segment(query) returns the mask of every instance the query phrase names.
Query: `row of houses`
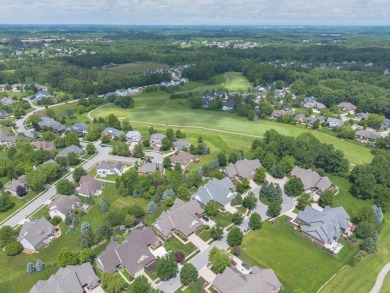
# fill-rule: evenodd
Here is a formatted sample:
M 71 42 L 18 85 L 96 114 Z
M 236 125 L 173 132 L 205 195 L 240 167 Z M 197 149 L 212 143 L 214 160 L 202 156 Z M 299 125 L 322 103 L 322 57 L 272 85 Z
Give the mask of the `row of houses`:
M 183 78 L 179 79 L 174 79 L 170 81 L 164 81 L 160 83 L 160 86 L 163 87 L 177 86 L 181 84 L 186 84 L 190 81 L 186 78 Z
M 103 95 L 104 100 L 105 99 L 107 99 L 111 96 L 113 96 L 122 97 L 129 96 L 137 94 L 141 92 L 141 88 L 133 86 L 134 87 L 130 87 L 127 89 L 118 89 L 114 92 L 109 92 Z

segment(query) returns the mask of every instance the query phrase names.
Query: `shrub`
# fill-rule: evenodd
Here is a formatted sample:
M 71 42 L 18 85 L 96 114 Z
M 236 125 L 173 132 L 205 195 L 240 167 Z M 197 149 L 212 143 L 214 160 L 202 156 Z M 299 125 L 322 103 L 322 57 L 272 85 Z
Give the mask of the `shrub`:
M 52 220 L 52 224 L 55 226 L 61 223 L 62 219 L 62 218 L 58 216 L 54 216 Z
M 19 254 L 23 249 L 23 247 L 21 243 L 16 241 L 13 241 L 6 245 L 5 250 L 6 254 L 9 256 L 14 256 Z

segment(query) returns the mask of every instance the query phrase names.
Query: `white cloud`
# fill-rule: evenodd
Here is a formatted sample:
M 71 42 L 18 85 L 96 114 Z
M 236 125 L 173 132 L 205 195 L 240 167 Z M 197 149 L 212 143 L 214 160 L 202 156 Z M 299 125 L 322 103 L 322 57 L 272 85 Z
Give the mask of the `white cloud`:
M 331 0 L 324 1 L 302 0 L 210 0 L 63 0 L 54 1 L 50 0 L 1 0 L 0 6 L 1 14 L 0 23 L 77 23 L 152 24 L 390 24 L 390 0 Z

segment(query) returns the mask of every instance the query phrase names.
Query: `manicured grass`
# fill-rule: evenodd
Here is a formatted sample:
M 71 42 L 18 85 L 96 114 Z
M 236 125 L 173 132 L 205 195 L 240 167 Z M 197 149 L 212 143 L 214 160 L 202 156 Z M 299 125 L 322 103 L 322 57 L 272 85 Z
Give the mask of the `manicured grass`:
M 147 70 L 153 70 L 168 67 L 168 65 L 156 63 L 127 63 L 125 64 L 120 64 L 119 66 L 115 67 L 108 67 L 107 69 L 110 71 L 123 74 L 127 74 L 142 73 Z
M 203 110 L 194 110 L 189 107 L 189 99 L 178 99 L 172 100 L 168 99 L 168 95 L 164 95 L 157 97 L 145 97 L 135 98 L 135 107 L 132 109 L 122 109 L 112 104 L 108 104 L 91 112 L 91 117 L 105 117 L 110 113 L 114 113 L 121 118 L 127 118 L 132 121 L 132 125 L 137 128 L 145 122 L 152 123 L 155 128 L 161 127 L 168 128 L 168 127 L 179 128 L 183 131 L 193 133 L 199 135 L 207 135 L 215 136 L 229 144 L 231 144 L 233 149 L 238 149 L 241 145 L 246 144 L 242 142 L 237 146 L 229 140 L 232 136 L 234 141 L 246 140 L 252 141 L 257 137 L 262 137 L 267 130 L 274 129 L 280 133 L 285 135 L 296 136 L 306 132 L 310 132 L 323 143 L 333 144 L 336 148 L 342 150 L 349 161 L 355 164 L 362 164 L 370 162 L 373 157 L 368 148 L 358 143 L 342 140 L 332 135 L 323 132 L 315 131 L 300 125 L 289 125 L 267 120 L 250 121 L 233 113 Z M 222 133 L 223 131 L 234 132 L 233 134 Z M 147 125 L 148 128 L 153 125 Z M 251 147 L 248 144 L 246 148 Z
M 283 218 L 279 218 L 276 224 L 271 224 L 265 221 L 262 229 L 258 231 L 252 231 L 245 236 L 243 244 L 241 246 L 241 253 L 240 258 L 252 265 L 257 265 L 262 268 L 272 268 L 284 286 L 286 292 L 290 292 L 294 289 L 300 288 L 305 292 L 315 292 L 330 278 L 342 268 L 352 255 L 358 252 L 358 246 L 350 247 L 346 244 L 338 257 L 334 257 L 307 239 L 302 237 L 296 232 L 293 231 L 293 227 L 285 223 Z M 345 291 L 348 292 L 359 292 L 357 291 Z
M 162 205 L 157 207 L 157 211 L 153 214 L 147 214 L 144 219 L 144 222 L 150 226 L 157 220 L 163 211 L 166 211 L 170 208 L 163 204 Z
M 224 86 L 226 88 L 230 91 L 236 91 L 247 92 L 248 88 L 252 88 L 253 84 L 249 82 L 249 81 L 242 73 L 238 72 L 229 72 L 224 74 L 225 78 L 226 78 L 226 82 Z
M 390 292 L 390 274 L 388 273 L 385 278 L 382 285 L 380 292 L 381 293 L 385 293 Z
M 120 269 L 121 273 L 125 276 L 127 280 L 131 282 L 132 281 L 134 280 L 134 277 L 130 275 L 130 274 L 125 268 L 121 268 L 123 269 Z
M 362 262 L 358 263 L 356 267 L 347 267 L 336 275 L 321 291 L 321 293 L 333 293 L 356 292 L 370 292 L 370 291 L 374 285 L 378 275 L 383 266 L 390 261 L 389 246 L 390 248 L 390 230 L 389 223 L 390 219 L 389 215 L 385 215 L 383 229 L 379 236 L 379 240 L 378 253 L 366 257 Z M 389 285 L 389 276 L 387 276 L 385 280 L 386 283 L 384 289 L 380 292 L 388 292 Z
M 212 238 L 211 235 L 211 228 L 207 229 L 207 230 L 203 228 L 205 226 L 201 226 L 203 227 L 197 231 L 196 230 L 196 235 L 200 237 L 202 240 L 206 242 Z
M 168 240 L 165 244 L 165 248 L 168 250 L 172 250 L 174 252 L 180 251 L 182 252 L 187 256 L 197 249 L 196 248 L 195 245 L 190 242 L 189 242 L 186 244 L 184 244 L 178 240 L 174 235 L 172 238 Z
M 158 279 L 157 271 L 155 270 L 149 270 L 145 269 L 145 273 L 154 281 Z
M 69 102 L 66 104 L 50 107 L 50 109 L 54 110 L 54 112 L 57 117 L 62 115 L 66 115 L 66 125 L 70 125 L 75 123 L 78 122 L 88 122 L 91 120 L 87 117 L 87 113 L 79 114 L 77 111 L 77 102 Z M 69 118 L 67 115 L 67 111 L 72 111 L 73 113 L 73 118 Z
M 199 293 L 206 292 L 203 290 L 203 286 L 204 282 L 203 279 L 198 279 L 197 281 L 190 285 L 187 289 L 191 293 Z
M 3 212 L 0 212 L 0 221 L 2 221 L 15 212 L 24 205 L 37 196 L 37 193 L 33 191 L 30 191 L 26 196 L 22 198 L 18 198 L 10 195 L 11 201 L 15 203 L 15 206 L 11 209 L 7 211 Z
M 226 227 L 232 224 L 232 219 L 233 215 L 231 213 L 227 212 L 219 212 L 216 217 L 213 218 L 213 220 L 217 223 L 219 223 L 221 227 Z

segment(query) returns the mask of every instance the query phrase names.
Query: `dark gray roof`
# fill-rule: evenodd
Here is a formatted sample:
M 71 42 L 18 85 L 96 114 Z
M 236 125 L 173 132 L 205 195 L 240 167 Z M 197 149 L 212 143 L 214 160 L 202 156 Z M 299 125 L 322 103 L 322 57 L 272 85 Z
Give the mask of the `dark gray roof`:
M 80 186 L 78 190 L 79 193 L 82 194 L 89 196 L 95 193 L 101 189 L 105 186 L 105 182 L 95 179 L 90 176 L 82 176 L 80 179 Z
M 366 130 L 360 130 L 356 132 L 356 136 L 361 137 L 365 139 L 371 140 L 375 140 L 379 138 L 381 135 L 378 133 L 374 131 Z
M 88 287 L 92 288 L 99 283 L 99 279 L 93 269 L 93 268 L 90 262 L 79 265 L 73 266 L 67 266 L 59 269 L 56 274 L 52 275 L 47 281 L 38 281 L 34 286 L 29 292 L 30 293 L 81 293 L 85 292 L 83 288 L 87 286 Z
M 84 154 L 84 150 L 81 148 L 77 146 L 73 145 L 71 145 L 60 152 L 57 156 L 60 157 L 67 157 L 69 153 L 73 152 L 79 154 L 79 155 Z
M 68 131 L 77 132 L 75 133 L 80 133 L 84 131 L 88 128 L 86 124 L 82 122 L 78 122 L 73 125 L 67 127 L 66 130 Z
M 300 179 L 304 186 L 304 190 L 306 190 L 314 188 L 321 190 L 321 192 L 325 191 L 325 190 L 333 188 L 334 186 L 331 182 L 327 176 L 321 177 L 317 172 L 313 171 L 310 169 L 305 169 L 298 167 L 300 166 L 295 166 L 291 172 L 290 174 Z
M 257 168 L 261 167 L 261 162 L 257 159 L 252 160 L 242 159 L 244 160 L 239 160 L 235 163 L 231 163 L 223 170 L 225 174 L 231 178 L 238 177 L 236 176 L 243 178 L 248 178 L 253 175 Z
M 229 178 L 226 177 L 220 180 L 214 178 L 209 180 L 205 186 L 201 186 L 195 194 L 194 198 L 204 205 L 211 201 L 214 201 L 223 206 L 224 206 L 236 196 L 232 191 L 235 186 Z
M 339 127 L 343 126 L 343 121 L 340 119 L 330 117 L 328 118 L 327 119 L 327 124 L 330 126 L 334 126 Z
M 385 119 L 382 125 L 382 128 L 386 129 L 390 128 L 390 119 Z
M 52 131 L 61 131 L 65 130 L 65 126 L 61 124 L 61 123 L 57 121 L 52 118 L 48 117 L 43 117 L 42 116 L 41 121 L 38 122 L 39 127 L 50 127 L 54 130 Z
M 233 101 L 223 101 L 222 104 L 222 108 L 227 108 L 234 109 L 234 107 L 235 105 Z
M 200 227 L 202 223 L 196 215 L 201 215 L 204 211 L 200 206 L 198 202 L 194 200 L 190 200 L 189 202 L 185 202 L 180 199 L 176 199 L 173 205 L 169 211 L 163 212 L 153 225 L 164 237 L 168 237 L 172 230 L 176 230 L 184 235 L 188 236 L 192 232 Z
M 174 142 L 173 141 L 173 145 L 177 150 L 182 151 L 184 147 L 185 148 L 189 148 L 191 145 L 188 141 L 180 139 L 181 140 L 178 140 Z
M 126 268 L 129 273 L 133 275 L 151 262 L 155 260 L 155 256 L 150 251 L 148 247 L 151 246 L 155 246 L 159 244 L 159 240 L 153 232 L 152 228 L 149 227 L 143 230 L 139 229 L 134 230 L 126 237 L 125 241 L 120 244 L 116 242 L 111 242 L 108 246 L 97 258 L 97 260 L 105 272 L 115 272 L 120 265 Z
M 148 174 L 157 171 L 163 171 L 163 165 L 159 163 L 149 162 L 151 163 L 144 163 L 142 166 L 138 167 L 138 172 L 144 174 Z
M 124 166 L 124 165 L 120 162 L 103 161 L 99 162 L 98 161 L 96 168 L 98 170 L 122 170 Z
M 21 175 L 16 179 L 14 179 L 3 187 L 6 187 L 4 188 L 16 193 L 17 187 L 20 186 L 27 188 L 28 187 L 25 181 L 25 175 Z
M 334 239 L 338 239 L 341 235 L 342 231 L 347 229 L 349 225 L 349 221 L 350 217 L 343 207 L 332 208 L 328 206 L 322 212 L 315 209 L 308 205 L 304 210 L 299 212 L 296 218 L 308 224 L 301 227 L 302 231 L 310 235 L 323 243 L 328 243 Z
M 271 293 L 278 292 L 281 286 L 281 284 L 274 272 L 270 269 L 261 269 L 254 266 L 250 274 L 241 274 L 236 268 L 232 268 L 228 267 L 222 274 L 217 274 L 216 278 L 214 279 L 213 284 L 220 292 L 225 293 L 267 293 Z
M 62 214 L 67 215 L 71 212 L 73 208 L 77 208 L 81 205 L 81 201 L 77 196 L 73 195 L 68 196 L 66 195 L 57 195 L 54 200 L 52 200 L 48 206 L 48 207 L 51 211 L 52 209 L 60 211 Z
M 123 132 L 115 128 L 109 127 L 108 127 L 102 131 L 102 134 L 105 135 L 112 135 L 117 137 L 123 134 Z
M 8 117 L 9 115 L 7 111 L 5 110 L 0 110 L 0 117 Z
M 356 115 L 356 118 L 363 120 L 361 119 L 367 120 L 369 115 L 369 113 L 356 113 L 355 117 Z
M 17 239 L 20 243 L 23 239 L 27 240 L 30 244 L 36 248 L 43 240 L 50 236 L 54 234 L 54 226 L 43 217 L 40 218 L 40 219 L 33 223 L 28 221 L 24 223 Z

